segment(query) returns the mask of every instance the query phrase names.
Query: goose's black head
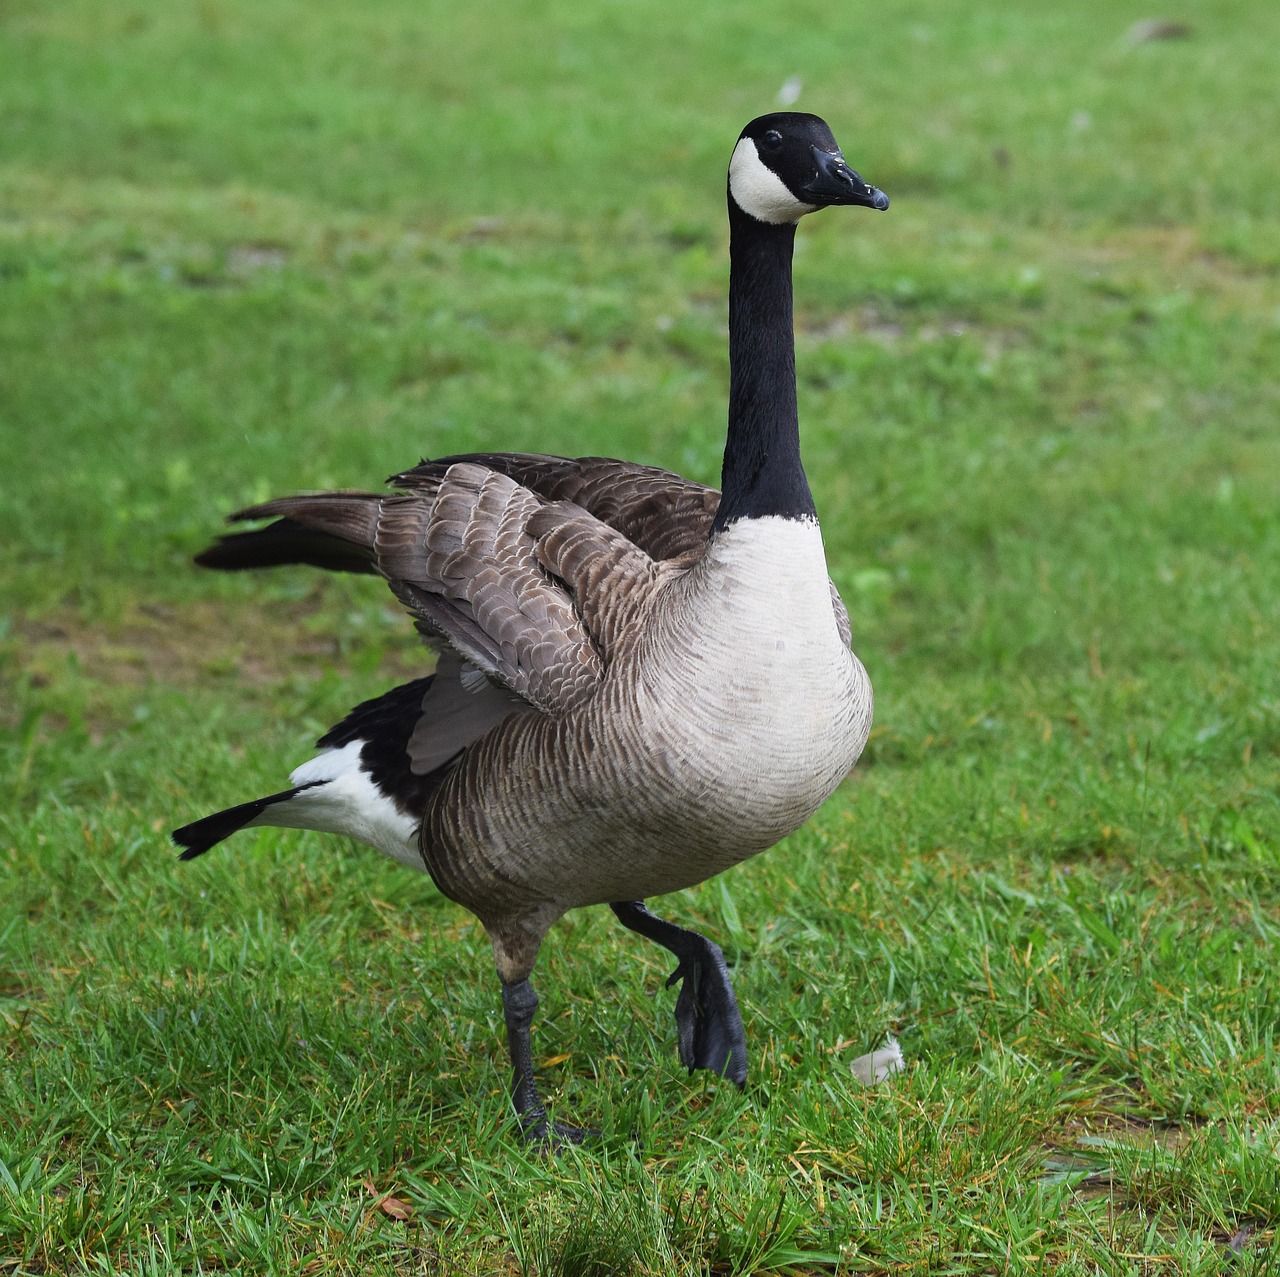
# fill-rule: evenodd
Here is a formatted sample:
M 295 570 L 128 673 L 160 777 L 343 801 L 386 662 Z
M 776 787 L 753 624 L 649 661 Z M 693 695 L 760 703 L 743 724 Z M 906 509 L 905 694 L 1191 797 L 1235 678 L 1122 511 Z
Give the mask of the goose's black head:
M 795 112 L 780 112 L 758 117 L 743 129 L 731 160 L 729 170 L 729 196 L 735 205 L 757 221 L 773 224 L 794 223 L 805 214 L 830 205 L 859 205 L 880 210 L 888 209 L 889 199 L 884 193 L 866 184 L 847 164 L 826 122 L 814 115 Z

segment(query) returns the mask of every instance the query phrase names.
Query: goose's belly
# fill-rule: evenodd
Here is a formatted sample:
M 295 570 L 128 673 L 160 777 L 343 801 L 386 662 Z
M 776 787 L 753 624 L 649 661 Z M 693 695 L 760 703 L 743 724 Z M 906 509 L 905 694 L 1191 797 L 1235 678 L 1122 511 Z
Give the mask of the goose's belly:
M 476 909 L 484 877 L 481 860 L 505 883 L 496 894 L 510 899 L 513 886 L 565 908 L 655 895 L 695 884 L 772 845 L 807 821 L 851 769 L 865 742 L 871 719 L 871 690 L 864 671 L 838 637 L 817 526 L 779 519 L 752 521 L 772 524 L 769 537 L 736 536 L 741 523 L 723 532 L 703 571 L 690 573 L 632 650 L 611 668 L 601 692 L 580 714 L 564 720 L 530 719 L 510 740 L 501 765 L 469 767 L 470 793 L 458 795 L 456 837 L 469 844 L 464 903 Z

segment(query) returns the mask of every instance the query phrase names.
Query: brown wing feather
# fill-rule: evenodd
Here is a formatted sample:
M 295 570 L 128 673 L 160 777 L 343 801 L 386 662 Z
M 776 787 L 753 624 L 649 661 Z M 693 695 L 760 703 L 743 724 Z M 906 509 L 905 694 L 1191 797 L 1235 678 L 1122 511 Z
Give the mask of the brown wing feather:
M 512 714 L 532 712 L 533 707 L 510 691 L 483 678 L 465 678 L 463 661 L 455 652 L 446 649 L 440 655 L 435 672 L 421 704 L 420 712 L 406 747 L 413 775 L 428 775 L 449 762 L 486 732 Z
M 526 525 L 543 504 L 537 495 L 506 476 L 477 464 L 457 463 L 410 493 L 385 498 L 381 506 L 376 539 L 377 564 L 396 592 L 432 630 L 442 635 L 467 659 L 536 706 L 551 713 L 568 710 L 594 693 L 604 666 L 567 592 L 538 562 L 535 542 Z
M 462 463 L 479 465 L 505 475 L 549 501 L 570 501 L 619 532 L 656 561 L 692 562 L 703 553 L 720 498 L 719 491 L 662 469 L 603 457 L 570 458 L 518 453 L 477 453 L 427 460 L 389 480 L 393 485 L 410 490 L 436 481 L 452 465 Z
M 660 565 L 624 535 L 575 503 L 564 501 L 543 506 L 529 521 L 528 530 L 536 539 L 536 555 L 545 568 L 566 584 L 573 595 L 578 612 L 606 661 L 612 661 L 631 627 L 628 622 L 644 609 L 663 574 L 674 571 L 670 564 Z
M 357 492 L 333 492 L 301 497 L 282 498 L 238 511 L 230 516 L 229 523 L 274 518 L 275 522 L 255 531 L 227 534 L 194 558 L 203 567 L 232 571 L 293 564 L 307 564 L 331 570 L 371 574 L 377 570 L 371 553 L 381 495 Z M 291 518 L 297 508 L 306 508 L 306 519 Z

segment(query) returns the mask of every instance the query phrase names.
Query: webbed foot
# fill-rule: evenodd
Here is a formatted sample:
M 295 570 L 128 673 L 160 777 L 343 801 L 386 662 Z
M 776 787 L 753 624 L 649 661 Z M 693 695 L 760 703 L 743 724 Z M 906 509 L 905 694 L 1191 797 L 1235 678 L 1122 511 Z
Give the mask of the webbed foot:
M 675 1009 L 680 1059 L 691 1072 L 702 1067 L 716 1072 L 743 1087 L 747 1076 L 747 1057 L 744 1027 L 721 948 L 703 936 L 660 919 L 639 902 L 621 902 L 611 906 L 619 920 L 630 929 L 662 945 L 678 957 L 679 964 L 666 983 L 668 987 L 682 981 Z
M 550 1119 L 544 1110 L 540 1116 L 520 1115 L 521 1136 L 525 1143 L 545 1153 L 553 1153 L 568 1145 L 579 1145 L 599 1137 L 600 1132 L 591 1128 L 582 1128 Z
M 682 981 L 675 1009 L 678 1032 L 678 1048 L 682 1063 L 691 1071 L 701 1068 L 718 1072 L 741 1087 L 745 1082 L 747 1072 L 745 1031 L 722 952 L 718 946 L 695 933 L 687 933 L 705 946 L 704 952 L 681 957 L 680 963 L 665 983 L 668 988 Z

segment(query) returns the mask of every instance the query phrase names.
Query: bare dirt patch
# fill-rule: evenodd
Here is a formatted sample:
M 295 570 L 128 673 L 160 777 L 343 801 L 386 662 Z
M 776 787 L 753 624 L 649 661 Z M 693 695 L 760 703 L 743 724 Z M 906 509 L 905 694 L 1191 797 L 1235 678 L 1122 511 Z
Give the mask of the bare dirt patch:
M 431 658 L 413 633 L 409 620 L 387 611 L 384 625 L 346 625 L 321 590 L 297 601 L 263 600 L 253 604 L 214 600 L 191 603 L 136 605 L 113 623 L 89 622 L 73 611 L 15 619 L 6 645 L 18 678 L 28 678 L 35 686 L 48 686 L 72 674 L 108 686 L 141 687 L 153 682 L 190 687 L 214 678 L 253 685 L 271 685 L 291 676 L 321 674 L 346 665 L 376 663 L 395 677 L 415 678 L 430 668 Z

